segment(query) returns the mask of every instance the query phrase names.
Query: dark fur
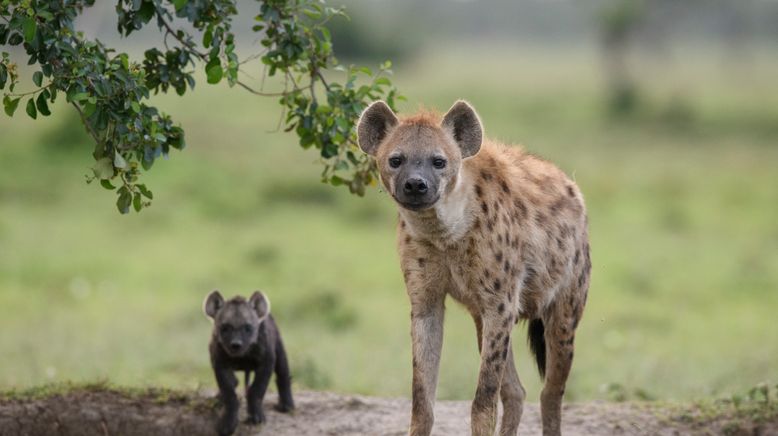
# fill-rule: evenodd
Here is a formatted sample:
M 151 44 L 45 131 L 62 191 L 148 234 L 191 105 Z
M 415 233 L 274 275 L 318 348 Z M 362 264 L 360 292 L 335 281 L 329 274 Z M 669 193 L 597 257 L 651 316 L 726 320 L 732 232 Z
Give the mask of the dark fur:
M 238 382 L 233 371 L 244 371 L 247 404 L 250 424 L 258 424 L 265 421 L 262 404 L 272 373 L 276 373 L 276 384 L 279 396 L 279 404 L 274 408 L 281 412 L 288 412 L 294 409 L 291 387 L 291 378 L 286 354 L 278 328 L 273 318 L 269 313 L 262 320 L 255 316 L 249 323 L 255 323 L 256 337 L 241 337 L 235 334 L 226 334 L 222 329 L 223 325 L 233 323 L 239 325 L 247 323 L 245 318 L 238 315 L 228 316 L 219 313 L 228 307 L 246 306 L 255 311 L 251 304 L 254 298 L 248 301 L 241 297 L 234 297 L 220 305 L 212 315 L 206 307 L 206 313 L 214 319 L 214 328 L 209 348 L 212 366 L 219 389 L 220 398 L 225 408 L 224 413 L 217 424 L 217 430 L 220 435 L 230 435 L 237 429 L 239 401 L 235 392 Z M 250 339 L 238 353 L 229 351 L 230 344 L 238 341 Z

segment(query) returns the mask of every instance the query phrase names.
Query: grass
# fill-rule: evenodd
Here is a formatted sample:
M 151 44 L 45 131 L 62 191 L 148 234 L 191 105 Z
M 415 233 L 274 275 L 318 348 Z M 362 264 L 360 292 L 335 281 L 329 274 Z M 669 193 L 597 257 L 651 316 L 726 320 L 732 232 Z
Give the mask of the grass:
M 778 393 L 778 386 L 768 386 L 765 382 L 753 387 L 744 395 L 738 394 L 713 398 L 699 399 L 689 403 L 679 403 L 663 402 L 644 404 L 663 424 L 668 425 L 675 423 L 681 423 L 699 431 L 710 432 L 726 435 L 734 435 L 759 433 L 759 427 L 766 424 L 770 425 L 778 422 L 778 403 L 775 398 Z
M 214 287 L 229 295 L 262 288 L 269 296 L 290 355 L 296 384 L 310 388 L 380 395 L 409 395 L 411 371 L 408 305 L 394 249 L 394 205 L 376 188 L 363 199 L 319 183 L 316 156 L 297 147 L 292 135 L 273 133 L 279 114 L 275 101 L 258 99 L 236 89 L 202 86 L 187 98 L 163 97 L 158 100 L 187 130 L 189 148 L 156 165 L 145 177 L 155 196 L 155 204 L 145 212 L 122 217 L 115 211 L 113 194 L 83 182 L 90 167 L 89 144 L 64 106 L 55 108 L 55 117 L 33 122 L 22 117 L 0 119 L 0 352 L 0 389 L 24 389 L 47 382 L 109 380 L 123 386 L 161 386 L 183 390 L 214 385 L 206 352 L 210 326 L 200 311 L 202 299 Z M 466 47 L 456 53 L 469 59 L 465 66 L 453 53 L 430 56 L 399 68 L 396 81 L 410 98 L 400 109 L 412 112 L 420 102 L 443 111 L 458 97 L 468 98 L 478 109 L 490 136 L 517 143 L 560 164 L 581 185 L 589 207 L 593 255 L 593 279 L 588 306 L 577 337 L 576 360 L 567 392 L 570 399 L 609 398 L 609 385 L 661 399 L 686 399 L 738 391 L 773 377 L 778 354 L 773 318 L 778 305 L 778 163 L 776 102 L 775 63 L 759 71 L 747 86 L 734 86 L 725 75 L 701 67 L 647 82 L 639 114 L 619 122 L 604 118 L 596 66 L 586 54 L 571 57 L 508 52 L 501 57 Z M 472 398 L 478 367 L 474 329 L 463 309 L 449 303 L 438 396 L 448 399 Z M 687 85 L 682 94 L 693 117 L 679 126 L 663 119 L 675 77 L 704 77 Z M 515 348 L 520 374 L 531 398 L 539 395 L 540 382 L 521 338 Z

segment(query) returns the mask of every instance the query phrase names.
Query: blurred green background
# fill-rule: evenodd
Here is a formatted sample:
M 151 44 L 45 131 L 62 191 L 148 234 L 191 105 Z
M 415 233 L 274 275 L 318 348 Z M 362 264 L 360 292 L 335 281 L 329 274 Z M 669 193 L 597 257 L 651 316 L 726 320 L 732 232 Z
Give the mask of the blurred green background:
M 347 2 L 353 20 L 333 23 L 340 61 L 374 65 L 388 56 L 395 60 L 395 82 L 408 99 L 399 108 L 405 114 L 424 106 L 444 111 L 458 98 L 468 99 L 478 110 L 490 137 L 518 144 L 559 164 L 583 189 L 590 213 L 593 277 L 588 306 L 577 337 L 576 359 L 566 395 L 573 400 L 628 398 L 684 399 L 740 391 L 757 383 L 778 379 L 778 142 L 778 6 L 775 2 L 631 1 L 432 1 L 419 4 L 407 0 Z M 92 164 L 90 142 L 72 109 L 58 105 L 53 116 L 33 122 L 20 115 L 0 122 L 0 389 L 25 387 L 51 381 L 108 379 L 124 385 L 160 385 L 185 388 L 213 387 L 207 352 L 210 324 L 199 310 L 205 294 L 216 287 L 228 295 L 263 289 L 269 296 L 289 352 L 297 387 L 388 396 L 410 395 L 409 309 L 394 247 L 395 208 L 387 195 L 375 188 L 363 199 L 320 183 L 316 154 L 298 148 L 294 135 L 276 131 L 280 113 L 277 102 L 224 86 L 210 87 L 200 80 L 195 94 L 154 99 L 186 129 L 188 148 L 159 163 L 144 177 L 155 194 L 154 206 L 140 214 L 118 215 L 112 193 L 84 182 Z M 472 398 L 479 364 L 473 323 L 461 307 L 449 302 L 438 396 L 449 399 Z M 110 2 L 100 3 L 81 24 L 88 34 L 135 53 L 159 37 L 153 34 L 117 41 Z M 521 376 L 534 402 L 541 384 L 524 343 L 525 326 L 518 326 L 514 348 Z M 255 3 L 246 1 L 245 41 L 254 41 L 249 29 Z M 257 66 L 247 74 L 261 76 Z

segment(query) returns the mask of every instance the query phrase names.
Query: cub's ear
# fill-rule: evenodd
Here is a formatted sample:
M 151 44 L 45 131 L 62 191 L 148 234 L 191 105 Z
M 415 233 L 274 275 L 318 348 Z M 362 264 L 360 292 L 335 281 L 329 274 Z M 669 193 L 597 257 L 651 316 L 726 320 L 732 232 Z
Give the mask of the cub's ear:
M 384 101 L 376 101 L 366 108 L 359 119 L 357 131 L 359 147 L 367 154 L 374 156 L 381 142 L 386 138 L 388 134 L 399 122 L 396 116 L 389 106 Z
M 268 298 L 260 291 L 255 291 L 251 296 L 249 300 L 250 305 L 256 312 L 261 321 L 270 314 L 270 302 Z
M 218 290 L 215 290 L 208 294 L 208 295 L 204 301 L 203 306 L 203 310 L 206 316 L 212 319 L 214 319 L 219 310 L 224 306 L 224 299 Z
M 460 148 L 463 158 L 474 156 L 480 149 L 483 136 L 483 129 L 479 118 L 475 111 L 468 103 L 463 100 L 459 100 L 451 107 L 444 117 L 440 127 L 451 133 L 457 144 Z

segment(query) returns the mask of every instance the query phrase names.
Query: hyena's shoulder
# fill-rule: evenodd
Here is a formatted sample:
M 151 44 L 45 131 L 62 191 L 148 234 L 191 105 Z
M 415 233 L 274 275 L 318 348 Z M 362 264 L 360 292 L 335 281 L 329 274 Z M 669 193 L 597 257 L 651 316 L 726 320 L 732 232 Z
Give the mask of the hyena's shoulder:
M 520 146 L 511 146 L 489 140 L 485 140 L 481 150 L 477 156 L 465 162 L 477 195 L 491 201 L 506 202 L 516 207 L 521 215 L 541 217 L 555 216 L 563 212 L 573 216 L 585 216 L 585 208 L 583 198 L 577 185 L 568 175 L 553 163 L 526 151 Z

